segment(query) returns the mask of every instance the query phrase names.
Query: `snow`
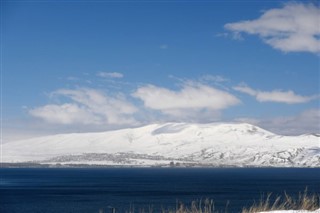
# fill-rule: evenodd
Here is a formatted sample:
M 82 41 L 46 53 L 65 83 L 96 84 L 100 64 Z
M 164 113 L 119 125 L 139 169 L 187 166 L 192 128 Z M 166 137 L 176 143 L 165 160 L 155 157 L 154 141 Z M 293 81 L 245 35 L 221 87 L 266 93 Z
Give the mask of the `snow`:
M 215 123 L 209 124 L 166 123 L 164 124 L 154 124 L 136 128 L 96 133 L 79 133 L 55 135 L 30 139 L 3 144 L 3 162 L 12 162 L 65 163 L 113 165 L 159 166 L 166 165 L 170 162 L 177 162 L 185 166 L 195 165 L 216 167 L 221 166 L 233 166 L 298 167 L 320 167 L 320 138 L 315 135 L 287 136 L 277 135 L 255 126 L 248 124 Z
M 310 212 L 315 213 L 320 213 L 320 209 L 314 211 L 302 210 L 280 210 L 274 211 L 260 212 L 261 213 L 312 213 Z

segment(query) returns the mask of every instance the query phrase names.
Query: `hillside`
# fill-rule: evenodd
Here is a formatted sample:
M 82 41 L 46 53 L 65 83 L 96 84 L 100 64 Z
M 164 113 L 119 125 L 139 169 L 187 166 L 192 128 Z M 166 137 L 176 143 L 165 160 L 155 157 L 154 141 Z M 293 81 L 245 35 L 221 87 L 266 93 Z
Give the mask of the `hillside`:
M 248 124 L 230 124 L 224 123 L 202 124 L 172 123 L 154 124 L 136 128 L 96 133 L 80 133 L 55 135 L 30 139 L 3 144 L 3 152 L 2 161 L 8 163 L 29 162 L 51 164 L 74 164 L 128 166 L 170 166 L 207 166 L 212 167 L 231 166 L 242 167 L 246 166 L 281 167 L 320 167 L 320 138 L 316 135 L 286 136 L 277 135 L 255 126 Z

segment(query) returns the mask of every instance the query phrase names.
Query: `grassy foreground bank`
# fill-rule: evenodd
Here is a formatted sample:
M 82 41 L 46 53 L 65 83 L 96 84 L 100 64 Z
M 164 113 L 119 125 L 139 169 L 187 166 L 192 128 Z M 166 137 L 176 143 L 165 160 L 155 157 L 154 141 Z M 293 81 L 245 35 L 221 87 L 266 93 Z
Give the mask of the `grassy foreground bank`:
M 311 212 L 320 209 L 320 195 L 316 194 L 309 194 L 306 189 L 303 193 L 299 193 L 296 197 L 290 196 L 286 193 L 281 196 L 277 196 L 273 197 L 271 193 L 265 196 L 262 196 L 260 200 L 254 202 L 252 206 L 247 208 L 245 206 L 240 213 L 253 213 L 270 211 L 281 210 L 306 210 Z M 219 211 L 215 209 L 214 201 L 210 199 L 204 199 L 206 200 L 194 201 L 187 205 L 183 203 L 178 203 L 175 209 L 162 209 L 159 213 L 229 213 L 228 206 L 228 202 L 226 205 L 225 210 Z M 132 207 L 125 212 L 127 213 L 157 213 L 159 211 L 154 211 L 151 206 L 147 209 L 136 209 Z M 108 210 L 100 209 L 99 213 L 120 213 L 114 208 L 109 208 Z

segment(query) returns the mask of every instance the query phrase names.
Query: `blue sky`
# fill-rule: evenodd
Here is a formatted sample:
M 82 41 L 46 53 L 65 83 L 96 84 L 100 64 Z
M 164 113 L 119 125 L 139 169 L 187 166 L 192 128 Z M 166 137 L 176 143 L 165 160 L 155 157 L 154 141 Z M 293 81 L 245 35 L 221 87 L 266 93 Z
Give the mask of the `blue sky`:
M 3 133 L 4 141 L 39 135 L 69 132 L 99 131 L 136 126 L 160 122 L 248 122 L 282 134 L 301 134 L 307 132 L 319 132 L 319 55 L 320 49 L 319 6 L 317 1 L 292 2 L 288 1 L 137 1 L 55 1 L 2 1 L 2 95 Z

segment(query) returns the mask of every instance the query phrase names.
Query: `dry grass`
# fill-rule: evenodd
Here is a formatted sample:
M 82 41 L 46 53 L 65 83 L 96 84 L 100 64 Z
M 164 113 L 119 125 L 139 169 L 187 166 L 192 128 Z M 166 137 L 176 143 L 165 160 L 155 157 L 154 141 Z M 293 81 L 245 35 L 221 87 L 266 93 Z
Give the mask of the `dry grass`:
M 302 193 L 298 193 L 300 194 L 295 198 L 291 196 L 284 192 L 284 196 L 278 196 L 273 200 L 269 199 L 271 198 L 271 194 L 267 195 L 266 199 L 261 198 L 259 202 L 258 203 L 254 203 L 250 208 L 244 208 L 241 213 L 251 213 L 267 211 L 278 210 L 308 210 L 312 211 L 316 210 L 320 208 L 320 196 L 315 194 L 308 194 L 307 189 Z
M 178 203 L 177 204 L 175 209 L 164 209 L 164 208 L 159 212 L 164 213 L 216 213 L 217 211 L 216 212 L 214 208 L 214 204 L 213 200 L 207 199 L 203 200 L 197 201 L 192 201 L 190 205 L 191 206 L 187 206 L 183 203 L 182 202 Z M 155 213 L 158 211 L 153 211 L 153 209 L 149 207 L 147 210 L 143 209 L 142 209 L 135 211 L 136 210 L 132 207 L 129 208 L 131 209 L 125 213 Z
M 307 210 L 312 211 L 320 209 L 320 196 L 316 194 L 309 194 L 306 189 L 303 193 L 299 193 L 298 196 L 294 197 L 290 196 L 286 193 L 282 196 L 277 196 L 273 197 L 271 193 L 266 196 L 262 196 L 259 201 L 254 203 L 251 207 L 242 209 L 241 213 L 254 213 L 266 211 L 283 210 Z M 216 210 L 214 204 L 213 200 L 205 199 L 206 200 L 194 201 L 188 206 L 182 203 L 177 203 L 176 209 L 163 209 L 159 212 L 164 213 L 228 213 L 228 207 L 229 203 L 227 203 L 224 211 L 220 211 Z M 132 207 L 125 213 L 156 213 L 150 206 L 148 210 L 142 209 L 136 210 Z M 114 211 L 110 211 L 108 212 L 118 213 L 115 208 Z
M 214 208 L 214 204 L 213 200 L 205 199 L 204 201 L 200 200 L 199 202 L 195 201 L 192 202 L 190 207 L 186 207 L 183 203 L 179 204 L 176 210 L 172 210 L 161 212 L 164 213 L 212 213 L 216 212 Z

